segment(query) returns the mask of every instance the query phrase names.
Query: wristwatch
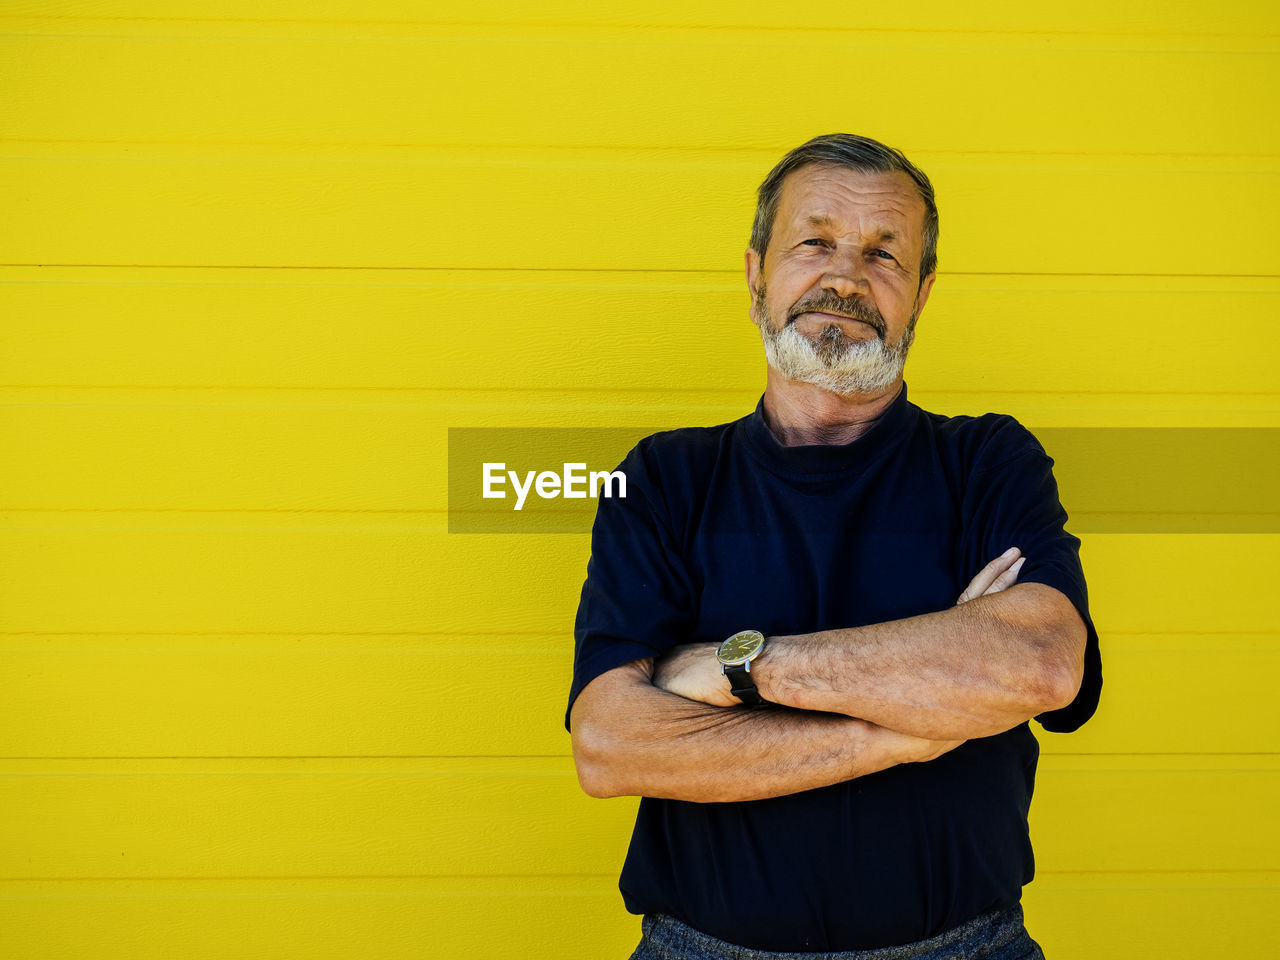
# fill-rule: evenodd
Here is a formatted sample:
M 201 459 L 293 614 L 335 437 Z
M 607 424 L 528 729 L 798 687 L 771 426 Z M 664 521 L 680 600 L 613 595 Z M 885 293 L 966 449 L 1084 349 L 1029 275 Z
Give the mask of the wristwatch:
M 760 694 L 755 682 L 750 673 L 751 662 L 758 658 L 765 648 L 766 638 L 760 631 L 748 629 L 734 634 L 723 641 L 717 651 L 717 658 L 721 665 L 723 674 L 729 678 L 733 694 L 748 705 L 763 706 L 769 704 Z

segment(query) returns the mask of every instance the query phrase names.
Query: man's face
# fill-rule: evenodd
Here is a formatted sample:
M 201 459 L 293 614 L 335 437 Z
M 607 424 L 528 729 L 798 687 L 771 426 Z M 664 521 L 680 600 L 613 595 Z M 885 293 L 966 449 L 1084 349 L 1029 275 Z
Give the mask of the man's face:
M 761 330 L 770 365 L 790 379 L 809 382 L 838 393 L 877 392 L 898 379 L 914 334 L 915 323 L 926 301 L 935 276 L 919 277 L 925 207 L 912 180 L 906 173 L 861 173 L 843 168 L 811 165 L 791 173 L 784 182 L 769 245 L 762 264 L 753 250 L 747 251 L 747 277 L 752 296 L 751 317 Z

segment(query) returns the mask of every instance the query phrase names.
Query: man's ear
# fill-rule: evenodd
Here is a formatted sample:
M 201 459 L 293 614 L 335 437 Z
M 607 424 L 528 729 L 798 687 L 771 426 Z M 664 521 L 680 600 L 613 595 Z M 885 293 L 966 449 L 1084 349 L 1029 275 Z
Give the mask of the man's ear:
M 927 275 L 922 281 L 919 288 L 915 303 L 915 309 L 914 314 L 917 320 L 922 312 L 927 301 L 936 277 L 936 271 Z
M 757 292 L 761 277 L 762 262 L 759 254 L 753 248 L 748 248 L 745 253 L 745 271 L 749 294 L 749 315 L 752 321 L 758 325 L 759 319 L 756 315 Z

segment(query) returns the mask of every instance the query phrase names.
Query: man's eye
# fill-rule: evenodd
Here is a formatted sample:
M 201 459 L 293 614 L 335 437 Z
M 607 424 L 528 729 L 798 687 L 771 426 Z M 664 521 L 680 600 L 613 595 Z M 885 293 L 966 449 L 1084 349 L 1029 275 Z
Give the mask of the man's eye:
M 892 260 L 894 257 L 888 252 L 882 249 L 874 250 L 874 254 L 878 257 L 880 257 Z
M 802 241 L 802 245 L 818 245 L 822 246 L 825 245 L 825 241 L 819 238 L 812 238 Z

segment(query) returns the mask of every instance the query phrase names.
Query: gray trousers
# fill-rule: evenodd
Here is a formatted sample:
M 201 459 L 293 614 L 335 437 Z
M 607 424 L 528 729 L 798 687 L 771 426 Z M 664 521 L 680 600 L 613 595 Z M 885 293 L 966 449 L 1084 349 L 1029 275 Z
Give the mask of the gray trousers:
M 735 945 L 701 932 L 672 917 L 661 915 L 646 915 L 642 921 L 643 937 L 629 960 L 1044 960 L 1044 954 L 1025 929 L 1022 908 L 1018 905 L 1010 909 L 986 914 L 927 940 L 893 947 L 841 952 L 785 952 L 763 951 Z

